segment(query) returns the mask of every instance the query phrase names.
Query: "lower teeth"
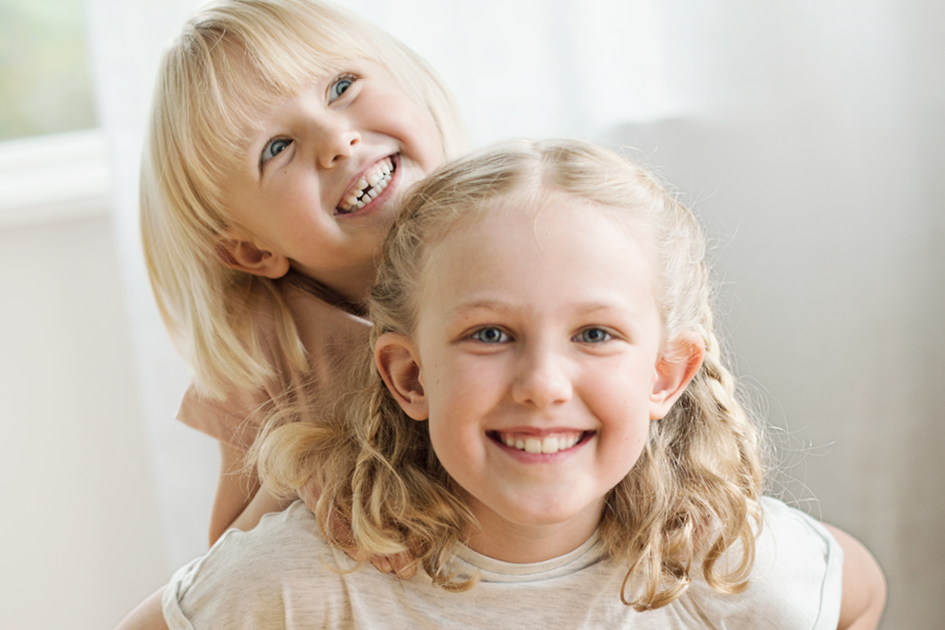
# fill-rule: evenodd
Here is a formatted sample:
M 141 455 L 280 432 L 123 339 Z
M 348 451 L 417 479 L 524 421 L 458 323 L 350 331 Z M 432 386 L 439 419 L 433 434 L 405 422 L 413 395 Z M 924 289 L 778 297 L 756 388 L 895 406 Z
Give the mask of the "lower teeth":
M 377 183 L 363 191 L 358 198 L 356 202 L 350 205 L 346 208 L 337 208 L 343 213 L 349 213 L 362 208 L 379 196 L 390 182 L 397 166 L 391 163 L 390 173 L 382 177 Z

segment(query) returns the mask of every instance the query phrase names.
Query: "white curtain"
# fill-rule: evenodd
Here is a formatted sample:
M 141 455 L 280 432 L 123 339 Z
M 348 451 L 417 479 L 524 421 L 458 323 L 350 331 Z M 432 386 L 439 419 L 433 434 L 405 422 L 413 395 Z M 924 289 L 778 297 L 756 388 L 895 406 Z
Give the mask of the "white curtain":
M 343 4 L 397 35 L 434 64 L 457 94 L 476 144 L 508 136 L 576 135 L 633 146 L 695 205 L 712 232 L 716 266 L 726 283 L 719 302 L 739 368 L 760 396 L 794 467 L 780 476 L 803 507 L 850 530 L 874 549 L 892 585 L 886 627 L 935 627 L 945 615 L 942 529 L 945 524 L 942 445 L 945 362 L 945 281 L 943 199 L 945 75 L 945 8 L 935 0 L 799 0 L 776 2 L 741 0 L 400 0 L 349 0 Z M 136 348 L 141 419 L 149 428 L 167 571 L 202 551 L 216 470 L 215 443 L 172 420 L 187 376 L 158 321 L 143 271 L 136 226 L 137 160 L 158 50 L 192 7 L 190 0 L 88 0 L 90 30 L 103 120 L 111 144 L 117 184 L 115 221 Z

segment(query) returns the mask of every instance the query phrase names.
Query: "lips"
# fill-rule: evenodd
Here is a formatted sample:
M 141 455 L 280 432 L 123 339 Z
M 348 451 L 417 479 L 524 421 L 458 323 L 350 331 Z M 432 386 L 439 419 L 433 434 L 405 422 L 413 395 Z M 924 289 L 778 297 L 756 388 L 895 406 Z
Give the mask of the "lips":
M 393 174 L 396 170 L 396 163 L 391 155 L 378 161 L 355 182 L 345 193 L 337 208 L 339 214 L 348 214 L 363 208 L 380 195 L 392 180 Z

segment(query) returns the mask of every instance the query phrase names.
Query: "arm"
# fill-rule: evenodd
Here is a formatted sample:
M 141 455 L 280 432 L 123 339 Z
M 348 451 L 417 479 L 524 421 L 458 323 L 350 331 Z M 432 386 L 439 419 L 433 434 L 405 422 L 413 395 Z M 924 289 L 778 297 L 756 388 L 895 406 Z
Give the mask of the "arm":
M 242 452 L 221 442 L 221 473 L 211 519 L 211 545 L 229 528 L 234 527 L 246 531 L 254 528 L 264 514 L 281 510 L 287 507 L 272 497 L 264 487 L 260 488 L 259 479 L 254 475 L 250 477 L 242 473 Z M 169 630 L 164 617 L 162 599 L 166 587 L 161 587 L 129 613 L 117 626 L 115 630 Z M 255 495 L 247 495 L 247 489 L 252 489 Z
M 879 565 L 867 549 L 859 541 L 843 531 L 825 524 L 825 526 L 839 543 L 844 552 L 843 587 L 840 620 L 837 630 L 875 630 L 878 626 L 885 605 L 886 593 L 886 585 L 883 573 Z
M 115 630 L 169 630 L 163 615 L 162 598 L 165 587 L 162 587 L 141 603 L 119 623 Z
M 235 528 L 245 531 L 253 529 L 264 514 L 280 511 L 288 506 L 288 502 L 278 500 L 270 495 L 265 488 L 261 488 L 259 479 L 254 470 L 248 473 L 244 466 L 245 451 L 221 442 L 221 469 L 210 520 L 209 541 L 211 546 L 227 529 Z

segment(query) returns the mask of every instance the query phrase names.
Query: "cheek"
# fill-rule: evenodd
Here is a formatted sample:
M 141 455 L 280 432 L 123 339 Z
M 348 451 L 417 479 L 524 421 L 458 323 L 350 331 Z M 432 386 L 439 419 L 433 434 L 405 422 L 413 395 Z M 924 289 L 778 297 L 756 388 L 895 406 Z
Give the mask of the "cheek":
M 647 370 L 638 366 L 630 369 L 623 365 L 623 369 L 603 370 L 596 379 L 586 387 L 585 399 L 591 411 L 601 422 L 603 434 L 609 438 L 602 443 L 620 453 L 621 465 L 625 465 L 628 472 L 639 455 L 647 439 L 650 425 L 649 408 L 649 396 L 651 388 L 651 376 Z M 627 455 L 633 454 L 632 461 L 627 462 Z
M 645 448 L 651 426 L 647 406 L 630 401 L 620 409 L 611 409 L 612 413 L 602 430 L 600 446 L 607 483 L 611 488 L 621 481 L 635 466 Z
M 418 140 L 422 143 L 423 163 L 422 165 L 427 174 L 445 162 L 445 155 L 439 130 L 431 117 L 424 112 L 421 120 L 418 120 L 417 128 Z
M 433 118 L 426 109 L 415 104 L 405 95 L 398 100 L 400 107 L 384 107 L 385 124 L 393 131 L 392 135 L 399 136 L 411 154 L 412 159 L 421 167 L 424 176 L 446 161 L 439 130 Z
M 501 393 L 495 380 L 495 370 L 484 370 L 473 361 L 464 358 L 459 360 L 434 361 L 430 366 L 429 375 L 424 385 L 429 401 L 431 439 L 443 443 L 457 439 L 473 440 L 480 434 L 483 421 L 488 415 L 497 395 Z
M 441 392 L 449 397 L 442 399 L 431 399 L 428 427 L 432 447 L 435 455 L 450 475 L 457 479 L 465 479 L 464 471 L 471 462 L 479 458 L 475 454 L 478 441 L 479 429 L 472 409 L 466 404 L 467 400 L 458 392 Z
M 596 378 L 590 379 L 585 388 L 588 398 L 601 410 L 601 414 L 607 417 L 633 415 L 645 411 L 648 416 L 649 398 L 653 388 L 653 372 L 652 367 L 626 362 L 603 367 L 597 371 Z
M 474 410 L 475 398 L 473 394 L 475 386 L 461 369 L 449 366 L 435 366 L 429 373 L 436 375 L 425 381 L 424 387 L 428 397 L 430 418 L 433 423 L 438 425 L 445 422 L 456 422 L 461 418 L 468 418 Z

